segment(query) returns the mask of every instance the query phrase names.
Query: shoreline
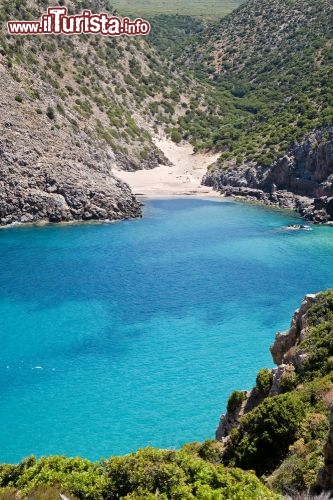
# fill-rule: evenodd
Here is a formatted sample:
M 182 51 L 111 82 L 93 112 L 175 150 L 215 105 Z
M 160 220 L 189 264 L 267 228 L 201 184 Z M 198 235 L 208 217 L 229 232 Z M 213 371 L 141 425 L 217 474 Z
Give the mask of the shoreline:
M 202 178 L 207 171 L 207 167 L 216 161 L 220 153 L 211 154 L 207 153 L 194 153 L 191 145 L 185 143 L 178 145 L 163 136 L 153 138 L 155 145 L 161 150 L 171 163 L 171 166 L 161 165 L 153 169 L 146 169 L 129 172 L 121 169 L 118 165 L 114 170 L 114 174 L 129 185 L 135 197 L 156 198 L 168 198 L 193 196 L 220 198 L 220 194 L 212 188 L 201 184 Z
M 51 222 L 47 220 L 42 220 L 34 222 L 16 222 L 5 225 L 0 225 L 0 231 L 8 229 L 34 228 L 57 227 L 62 227 L 86 225 L 108 225 L 130 221 L 140 220 L 144 217 L 143 213 L 142 215 L 134 218 L 132 217 L 110 220 L 111 219 L 78 220 L 55 222 Z M 219 196 L 210 196 L 209 194 L 199 193 L 198 195 L 194 194 L 185 194 L 165 195 L 149 195 L 137 194 L 135 195 L 144 207 L 144 201 L 155 200 L 189 199 L 209 199 L 212 201 L 218 202 L 222 201 L 226 202 L 227 200 L 223 194 Z M 230 201 L 233 199 L 230 196 Z

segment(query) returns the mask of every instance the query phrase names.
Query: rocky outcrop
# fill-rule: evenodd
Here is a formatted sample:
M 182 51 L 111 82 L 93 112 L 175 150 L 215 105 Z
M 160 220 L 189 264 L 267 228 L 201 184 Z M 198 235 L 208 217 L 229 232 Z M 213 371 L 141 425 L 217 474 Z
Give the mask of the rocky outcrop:
M 286 378 L 289 378 L 290 374 L 293 374 L 295 370 L 293 365 L 291 364 L 280 364 L 277 368 L 273 368 L 271 371 L 272 379 L 272 383 L 268 396 L 274 396 L 280 393 L 281 391 L 281 386 L 283 382 Z
M 97 142 L 93 144 L 82 130 L 75 131 L 69 127 L 57 127 L 46 115 L 38 114 L 29 102 L 25 103 L 18 102 L 14 99 L 15 93 L 19 91 L 19 86 L 15 86 L 7 71 L 0 64 L 0 78 L 1 82 L 0 105 L 0 226 L 15 223 L 31 223 L 41 221 L 55 222 L 85 220 L 113 220 L 140 216 L 140 203 L 134 198 L 128 185 L 116 178 L 112 173 L 112 166 L 116 160 L 114 153 Z
M 133 172 L 142 169 L 152 169 L 157 167 L 161 165 L 172 166 L 172 162 L 167 158 L 161 150 L 159 150 L 152 142 L 150 150 L 147 153 L 145 158 L 141 158 L 140 161 L 137 158 L 131 157 L 120 152 L 115 152 L 114 154 L 116 161 L 117 165 L 123 170 Z
M 265 395 L 258 391 L 256 387 L 249 391 L 242 391 L 245 397 L 242 403 L 236 407 L 230 410 L 228 409 L 226 413 L 221 415 L 219 424 L 216 431 L 215 436 L 217 440 L 227 443 L 229 435 L 232 429 L 237 426 L 240 418 L 246 413 L 250 411 L 258 405 L 264 399 Z
M 227 443 L 232 429 L 238 426 L 239 421 L 242 416 L 260 404 L 265 397 L 271 397 L 281 393 L 283 386 L 292 383 L 295 372 L 302 370 L 302 364 L 307 357 L 306 353 L 297 348 L 300 343 L 306 336 L 308 329 L 308 324 L 307 315 L 310 308 L 317 300 L 318 294 L 308 294 L 304 298 L 299 309 L 294 312 L 289 330 L 285 332 L 278 332 L 274 342 L 270 349 L 274 361 L 278 366 L 271 370 L 271 380 L 270 389 L 265 393 L 261 392 L 258 387 L 254 387 L 251 391 L 242 391 L 246 397 L 237 407 L 227 411 L 226 414 L 222 414 L 216 433 L 216 439 Z
M 275 341 L 270 349 L 274 362 L 278 365 L 285 363 L 290 363 L 295 364 L 296 368 L 299 369 L 302 361 L 301 354 L 298 352 L 296 357 L 295 348 L 305 338 L 307 331 L 307 313 L 309 309 L 316 301 L 317 294 L 307 294 L 304 298 L 299 309 L 294 312 L 289 330 L 282 332 L 278 332 L 276 335 Z M 303 356 L 307 356 L 304 353 Z
M 205 175 L 202 182 L 227 195 L 240 196 L 268 204 L 296 210 L 306 219 L 319 223 L 326 223 L 333 220 L 333 130 L 326 133 L 319 131 L 309 135 L 301 142 L 296 144 L 287 151 L 286 155 L 275 162 L 269 168 L 258 165 L 229 166 L 228 168 L 221 168 L 217 165 Z
M 215 434 L 217 440 L 221 441 L 225 441 L 228 436 L 233 428 L 237 425 L 237 423 L 242 415 L 244 414 L 247 401 L 250 397 L 250 391 L 243 391 L 245 397 L 243 402 L 239 405 L 232 409 L 227 411 L 226 414 L 222 414 L 220 420 L 218 427 Z

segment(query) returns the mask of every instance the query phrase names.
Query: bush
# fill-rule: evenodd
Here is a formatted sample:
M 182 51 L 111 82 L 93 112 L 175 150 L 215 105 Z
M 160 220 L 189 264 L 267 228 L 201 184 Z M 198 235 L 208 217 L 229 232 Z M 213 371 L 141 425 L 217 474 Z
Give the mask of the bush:
M 15 97 L 15 101 L 20 102 L 18 103 L 22 103 L 23 99 L 21 95 L 16 95 Z
M 191 456 L 183 451 L 178 452 L 151 448 L 146 448 L 125 457 L 114 457 L 105 463 L 105 469 L 109 482 L 108 494 L 110 498 L 121 498 L 129 494 L 126 498 L 149 499 L 158 491 L 161 498 L 169 499 L 192 499 L 196 498 L 207 499 L 217 498 L 221 500 L 234 498 L 246 500 L 250 498 L 257 498 L 268 499 L 277 497 L 266 489 L 253 474 L 238 470 L 230 470 L 225 468 L 220 464 L 215 466 L 199 458 Z
M 211 439 L 212 440 L 207 440 L 202 443 L 195 442 L 186 444 L 182 448 L 183 451 L 190 455 L 193 455 L 201 458 L 208 462 L 213 464 L 217 464 L 221 462 L 221 459 L 224 446 L 220 441 L 215 440 Z
M 182 137 L 180 133 L 177 129 L 172 129 L 170 133 L 171 140 L 177 144 L 181 143 Z
M 230 412 L 234 411 L 239 407 L 240 407 L 242 403 L 246 400 L 247 396 L 245 391 L 233 391 L 228 400 L 227 406 L 227 410 Z
M 316 440 L 326 440 L 328 436 L 329 424 L 327 416 L 320 413 L 311 412 L 307 414 L 302 423 L 297 433 L 297 438 L 302 439 L 307 443 Z
M 84 459 L 78 458 L 68 458 L 61 456 L 52 456 L 37 460 L 33 457 L 29 457 L 16 466 L 12 466 L 4 465 L 0 466 L 0 487 L 16 487 L 25 494 L 30 494 L 31 491 L 42 490 L 44 485 L 58 488 L 69 492 L 79 499 L 88 498 L 92 500 L 99 500 L 103 498 L 105 490 L 106 481 L 104 477 L 102 468 L 98 465 Z
M 289 371 L 286 371 L 282 376 L 280 381 L 279 388 L 281 393 L 292 391 L 297 385 L 298 380 L 294 369 Z
M 324 466 L 324 462 L 322 450 L 322 443 L 313 443 L 306 445 L 303 440 L 298 440 L 291 448 L 291 454 L 284 460 L 280 466 L 268 479 L 267 483 L 269 487 L 279 492 L 284 493 L 306 491 L 310 491 L 315 486 L 319 470 Z
M 253 469 L 260 475 L 272 471 L 288 453 L 289 446 L 295 441 L 297 432 L 305 414 L 304 405 L 298 395 L 294 393 L 288 393 L 266 399 L 252 411 L 243 416 L 240 420 L 240 425 L 238 429 L 233 429 L 230 436 L 230 443 L 223 457 L 223 462 L 246 469 Z
M 269 368 L 265 368 L 260 370 L 259 371 L 256 378 L 256 386 L 259 392 L 260 392 L 266 396 L 269 392 L 271 388 L 272 382 L 272 375 L 271 370 L 267 369 Z
M 49 105 L 46 112 L 46 116 L 47 115 L 49 119 L 53 120 L 55 117 L 55 113 L 54 109 L 50 106 Z
M 193 452 L 161 450 L 152 448 L 146 448 L 126 456 L 114 457 L 96 464 L 80 458 L 50 457 L 37 460 L 32 456 L 17 465 L 0 465 L 0 488 L 4 488 L 8 499 L 21 498 L 29 498 L 39 500 L 46 499 L 53 500 L 59 492 L 68 493 L 69 498 L 96 500 L 117 499 L 124 498 L 140 500 L 147 500 L 157 498 L 180 500 L 211 499 L 227 500 L 231 499 L 244 500 L 259 498 L 263 500 L 278 500 L 277 496 L 265 487 L 254 474 L 235 469 L 227 469 L 222 464 L 213 465 L 194 454 L 196 449 L 209 454 L 216 443 L 209 442 L 202 444 L 187 445 Z M 15 490 L 19 490 L 20 494 L 15 494 Z
M 311 306 L 308 312 L 308 331 L 306 336 L 299 346 L 299 350 L 308 353 L 308 358 L 304 361 L 300 378 L 304 380 L 311 380 L 316 377 L 326 375 L 332 371 L 332 366 L 333 346 L 332 340 L 333 336 L 333 291 L 329 290 L 318 295 L 316 303 Z

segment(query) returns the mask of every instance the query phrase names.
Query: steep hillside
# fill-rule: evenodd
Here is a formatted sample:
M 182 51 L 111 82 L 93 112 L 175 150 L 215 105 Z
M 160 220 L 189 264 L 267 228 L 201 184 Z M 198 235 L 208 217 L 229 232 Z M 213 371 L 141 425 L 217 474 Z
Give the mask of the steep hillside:
M 153 51 L 148 46 L 143 37 L 128 37 L 108 38 L 88 35 L 68 36 L 62 35 L 18 36 L 6 34 L 5 24 L 0 39 L 3 66 L 7 69 L 11 77 L 20 84 L 22 101 L 45 113 L 47 104 L 53 108 L 56 127 L 69 126 L 75 130 L 84 128 L 93 140 L 98 139 L 118 152 L 118 161 L 126 168 L 144 168 L 156 166 L 163 158 L 153 145 L 149 132 L 149 121 L 143 112 L 142 106 L 145 100 L 149 101 L 155 99 L 159 91 L 168 87 L 169 73 Z M 41 14 L 45 12 L 45 1 L 28 2 L 24 0 L 4 3 L 0 11 L 0 21 L 31 19 L 39 19 Z M 71 14 L 80 12 L 86 6 L 85 2 L 64 2 Z M 97 0 L 89 3 L 89 7 L 96 13 L 108 7 Z
M 333 315 L 333 291 L 329 291 L 313 295 L 307 295 L 293 317 L 290 329 L 286 332 L 278 333 L 271 349 L 274 361 L 278 364 L 277 368 L 260 370 L 257 376 L 256 385 L 251 391 L 235 391 L 229 398 L 227 415 L 222 416 L 217 432 L 217 438 L 224 441 L 222 463 L 248 469 L 254 469 L 260 475 L 265 475 L 267 485 L 279 492 L 284 493 L 307 491 L 317 492 L 331 488 L 332 480 L 329 472 L 332 456 L 332 448 L 326 444 L 329 434 L 329 416 L 333 401 L 332 341 Z
M 60 126 L 58 120 L 47 116 L 46 103 L 40 104 L 41 99 L 53 103 L 52 96 L 47 92 L 39 101 L 39 105 L 45 106 L 46 110 L 38 112 L 35 103 L 31 102 L 26 92 L 22 92 L 22 86 L 11 78 L 6 69 L 0 65 L 1 96 L 0 105 L 1 112 L 0 119 L 1 134 L 0 141 L 0 224 L 4 225 L 16 222 L 24 223 L 42 221 L 56 222 L 76 220 L 116 219 L 140 216 L 140 205 L 134 198 L 128 186 L 112 175 L 110 165 L 116 160 L 111 148 L 97 147 L 83 130 L 74 130 L 68 126 Z M 23 95 L 22 103 L 16 98 Z
M 332 42 L 333 0 L 249 0 L 215 26 L 193 39 L 182 56 L 182 61 L 195 71 L 203 79 L 210 78 L 213 87 L 224 91 L 224 101 L 238 107 L 238 117 L 224 112 L 224 120 L 207 137 L 208 145 L 224 150 L 220 163 L 236 158 L 238 165 L 247 160 L 257 162 L 263 165 L 268 165 L 295 140 L 301 139 L 304 134 L 316 128 L 322 128 L 332 124 L 333 115 L 332 100 L 332 65 L 333 61 Z
M 45 2 L 41 0 L 18 0 L 14 2 L 4 1 L 0 7 L 0 18 L 3 28 L 0 34 L 0 86 L 1 123 L 1 184 L 3 195 L 1 202 L 0 223 L 73 220 L 102 219 L 114 219 L 140 215 L 139 204 L 134 200 L 127 186 L 113 177 L 112 166 L 132 170 L 155 167 L 160 163 L 168 163 L 162 152 L 153 144 L 151 133 L 157 132 L 162 123 L 171 123 L 173 113 L 182 113 L 181 101 L 186 100 L 196 83 L 180 75 L 172 65 L 163 63 L 143 37 L 106 38 L 102 36 L 82 35 L 70 36 L 62 35 L 16 36 L 6 33 L 6 21 L 37 19 L 45 12 Z M 105 3 L 95 0 L 91 2 L 63 2 L 72 14 L 88 7 L 94 12 L 100 12 L 108 7 Z M 158 112 L 153 118 L 152 109 Z
M 205 98 L 209 113 L 200 113 L 200 108 L 186 113 L 178 119 L 179 132 L 199 148 L 213 148 L 221 151 L 220 159 L 208 172 L 202 182 L 226 193 L 244 196 L 271 204 L 294 208 L 311 221 L 324 222 L 333 220 L 331 199 L 333 195 L 331 178 L 333 161 L 331 128 L 333 121 L 333 23 L 333 0 L 249 0 L 217 24 L 191 38 L 187 47 L 183 48 L 180 61 L 193 71 L 201 82 L 210 82 Z M 219 108 L 215 115 L 212 107 L 214 102 Z
M 137 0 L 133 3 L 126 0 L 116 0 L 112 3 L 122 15 L 133 16 L 144 16 L 147 18 L 152 18 L 152 16 L 165 15 L 173 15 L 188 16 L 217 19 L 230 12 L 243 2 L 245 0 L 170 0 L 167 2 L 157 2 L 154 0 Z

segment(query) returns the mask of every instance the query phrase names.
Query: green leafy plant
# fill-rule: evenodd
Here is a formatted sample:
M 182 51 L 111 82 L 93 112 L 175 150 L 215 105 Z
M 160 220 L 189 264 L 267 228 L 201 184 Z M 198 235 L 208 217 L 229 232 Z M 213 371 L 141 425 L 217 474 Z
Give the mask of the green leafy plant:
M 228 411 L 233 411 L 240 407 L 242 403 L 246 400 L 246 392 L 244 391 L 239 391 L 235 390 L 237 391 L 233 391 L 228 400 L 227 407 Z
M 272 382 L 272 376 L 271 372 L 272 371 L 267 368 L 266 368 L 259 370 L 259 371 L 256 378 L 256 386 L 259 392 L 260 392 L 266 395 L 268 394 L 271 388 Z
M 54 120 L 55 118 L 55 113 L 54 109 L 50 106 L 48 106 L 47 109 L 46 114 L 49 119 Z

